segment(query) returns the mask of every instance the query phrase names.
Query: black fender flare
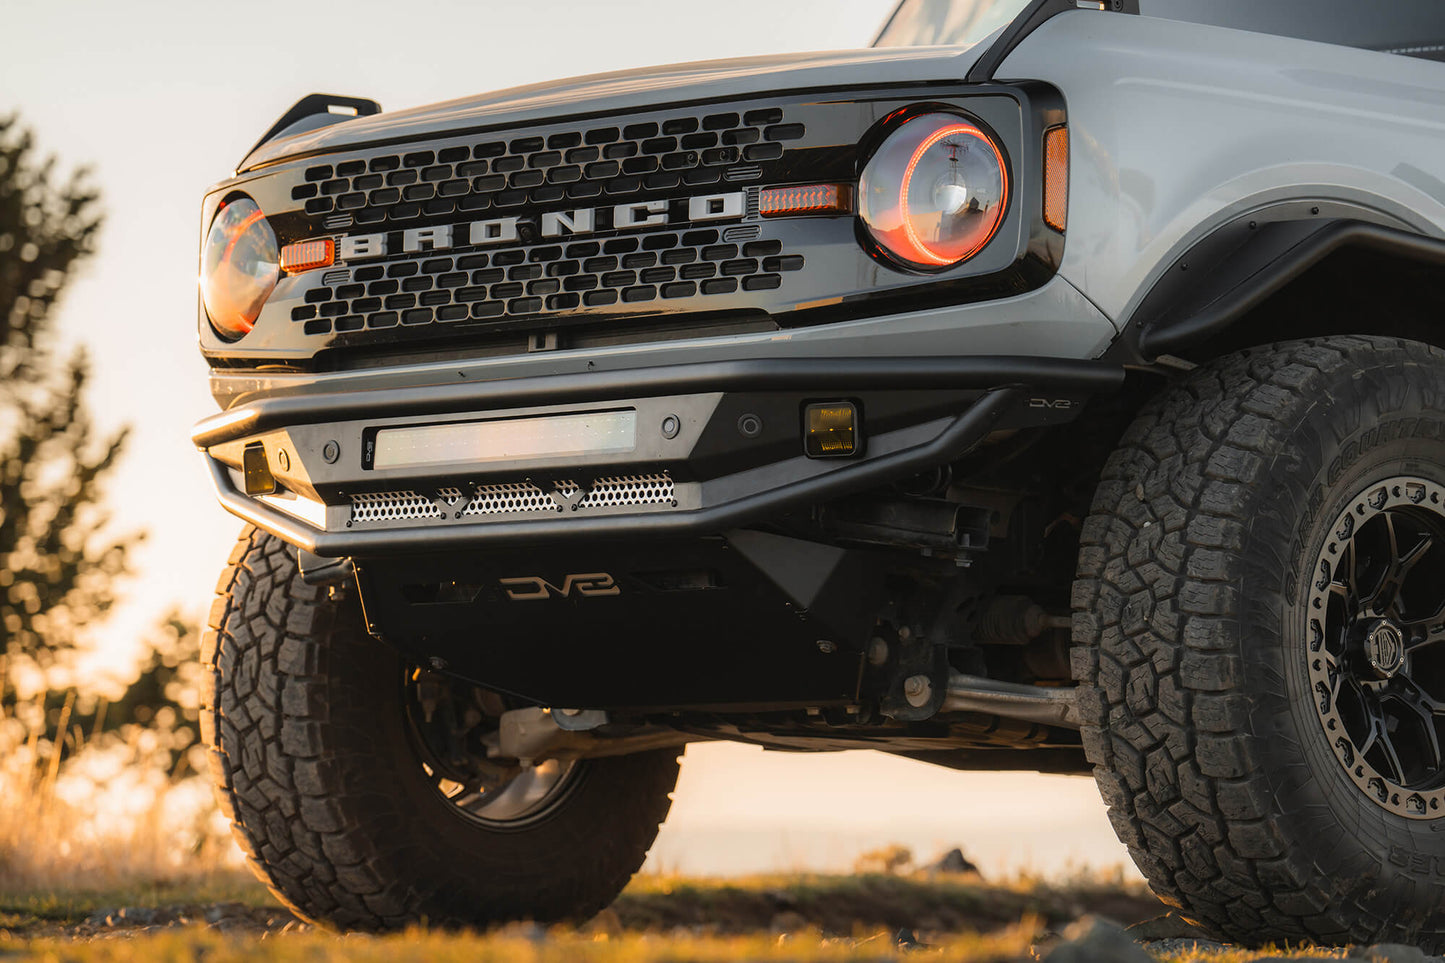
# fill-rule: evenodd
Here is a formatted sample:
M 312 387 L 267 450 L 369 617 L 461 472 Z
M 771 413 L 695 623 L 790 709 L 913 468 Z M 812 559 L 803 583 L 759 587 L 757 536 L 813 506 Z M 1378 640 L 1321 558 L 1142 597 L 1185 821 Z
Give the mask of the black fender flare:
M 1249 215 L 1221 226 L 1188 249 L 1155 284 L 1125 324 L 1122 336 L 1108 355 L 1148 364 L 1161 356 L 1181 353 L 1223 332 L 1251 310 L 1335 252 L 1353 246 L 1445 267 L 1445 240 L 1348 216 L 1319 218 L 1320 207 L 1312 205 L 1309 216 L 1269 221 L 1264 214 Z

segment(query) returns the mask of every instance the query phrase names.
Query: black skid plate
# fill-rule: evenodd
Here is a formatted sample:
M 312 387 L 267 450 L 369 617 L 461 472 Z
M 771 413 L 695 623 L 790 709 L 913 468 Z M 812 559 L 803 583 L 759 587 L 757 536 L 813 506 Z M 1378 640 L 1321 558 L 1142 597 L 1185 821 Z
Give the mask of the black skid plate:
M 877 610 L 881 581 L 861 553 L 760 532 L 740 531 L 721 536 L 674 542 L 644 542 L 357 560 L 357 577 L 370 631 L 414 660 L 536 703 L 555 707 L 664 710 L 692 708 L 745 709 L 840 705 L 856 701 L 864 648 Z

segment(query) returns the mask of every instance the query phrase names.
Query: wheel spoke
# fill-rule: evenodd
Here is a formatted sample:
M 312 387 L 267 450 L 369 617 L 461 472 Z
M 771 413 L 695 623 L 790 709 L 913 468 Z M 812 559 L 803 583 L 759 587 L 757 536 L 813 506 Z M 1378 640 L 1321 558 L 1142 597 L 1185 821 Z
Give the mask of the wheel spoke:
M 1401 677 L 1401 685 L 1391 692 L 1396 701 L 1405 707 L 1416 717 L 1420 724 L 1426 739 L 1426 744 L 1432 756 L 1432 768 L 1439 769 L 1445 762 L 1445 752 L 1442 747 L 1436 720 L 1441 711 L 1441 706 L 1418 686 L 1412 679 Z
M 1335 584 L 1342 584 L 1343 588 L 1342 596 L 1346 607 L 1345 613 L 1346 621 L 1353 618 L 1358 614 L 1360 603 L 1358 588 L 1359 577 L 1356 568 L 1357 556 L 1355 538 L 1351 536 L 1345 544 L 1343 562 L 1337 571 L 1343 574 L 1343 582 L 1331 584 L 1332 592 Z
M 1433 537 L 1426 534 L 1419 543 L 1403 555 L 1395 552 L 1387 575 L 1387 579 L 1390 595 L 1387 601 L 1386 609 L 1397 618 L 1400 614 L 1401 594 L 1405 583 L 1412 571 L 1432 548 L 1434 543 Z M 1395 537 L 1392 524 L 1392 544 Z
M 1413 653 L 1445 641 L 1445 622 L 1437 622 L 1431 625 L 1434 618 L 1402 623 L 1401 627 L 1407 631 L 1424 628 L 1423 635 L 1405 644 L 1405 653 Z
M 1382 721 L 1377 719 L 1374 724 L 1379 733 L 1378 744 L 1391 770 L 1391 779 L 1398 784 L 1403 784 L 1405 779 L 1405 772 L 1396 749 L 1388 732 L 1384 731 Z

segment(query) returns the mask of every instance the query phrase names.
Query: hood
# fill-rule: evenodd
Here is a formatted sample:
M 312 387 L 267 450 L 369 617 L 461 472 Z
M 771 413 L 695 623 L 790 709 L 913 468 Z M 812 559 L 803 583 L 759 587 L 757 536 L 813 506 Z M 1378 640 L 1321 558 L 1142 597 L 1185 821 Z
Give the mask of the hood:
M 356 148 L 392 141 L 421 138 L 472 128 L 505 127 L 584 114 L 611 113 L 705 100 L 740 98 L 775 92 L 945 81 L 961 82 L 987 46 L 987 42 L 968 46 L 898 47 L 783 55 L 699 62 L 618 71 L 507 89 L 418 108 L 371 115 L 276 139 L 260 146 L 243 160 L 239 173 L 294 156 Z

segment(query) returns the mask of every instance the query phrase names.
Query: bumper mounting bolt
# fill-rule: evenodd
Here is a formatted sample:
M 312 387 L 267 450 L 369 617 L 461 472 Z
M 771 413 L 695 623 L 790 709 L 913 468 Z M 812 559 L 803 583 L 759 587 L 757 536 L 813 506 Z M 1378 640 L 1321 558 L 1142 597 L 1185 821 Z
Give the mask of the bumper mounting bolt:
M 906 700 L 912 707 L 919 708 L 926 706 L 932 699 L 932 685 L 930 679 L 925 675 L 920 675 L 909 676 L 903 683 L 903 692 Z

